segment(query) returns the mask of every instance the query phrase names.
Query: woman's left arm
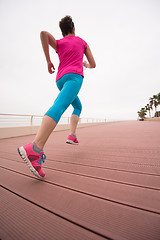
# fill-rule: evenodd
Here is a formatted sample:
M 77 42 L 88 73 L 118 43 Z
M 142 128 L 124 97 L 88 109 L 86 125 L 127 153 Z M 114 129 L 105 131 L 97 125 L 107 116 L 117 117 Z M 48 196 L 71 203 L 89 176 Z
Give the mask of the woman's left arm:
M 49 50 L 49 45 L 54 48 L 55 52 L 57 49 L 57 43 L 54 37 L 49 33 L 45 31 L 42 31 L 40 34 L 41 41 L 43 49 L 46 59 L 48 66 L 48 70 L 50 74 L 54 73 L 54 71 L 55 69 L 53 64 L 50 59 Z

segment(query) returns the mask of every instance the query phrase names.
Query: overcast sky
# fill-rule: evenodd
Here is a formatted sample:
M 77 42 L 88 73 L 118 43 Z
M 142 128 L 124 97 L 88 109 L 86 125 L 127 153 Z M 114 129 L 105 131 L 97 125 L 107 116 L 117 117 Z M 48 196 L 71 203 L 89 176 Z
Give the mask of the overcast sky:
M 0 0 L 0 79 L 1 83 L 0 106 L 0 113 L 31 114 L 44 114 L 52 104 L 58 93 L 58 90 L 55 83 L 56 73 L 51 75 L 47 71 L 47 66 L 41 45 L 40 38 L 40 31 L 45 30 L 50 32 L 57 39 L 62 38 L 58 23 L 60 19 L 66 15 L 71 15 L 75 24 L 76 34 L 85 40 L 89 45 L 95 58 L 97 66 L 94 70 L 88 69 L 84 72 L 85 76 L 83 84 L 79 96 L 82 102 L 83 108 L 81 117 L 85 117 L 115 119 L 137 119 L 137 111 L 149 102 L 149 98 L 160 91 L 160 0 L 100 0 L 96 1 L 90 0 L 62 0 L 58 1 L 52 0 Z M 57 70 L 59 61 L 56 53 L 50 48 L 51 58 Z M 63 116 L 69 116 L 73 110 L 71 106 Z

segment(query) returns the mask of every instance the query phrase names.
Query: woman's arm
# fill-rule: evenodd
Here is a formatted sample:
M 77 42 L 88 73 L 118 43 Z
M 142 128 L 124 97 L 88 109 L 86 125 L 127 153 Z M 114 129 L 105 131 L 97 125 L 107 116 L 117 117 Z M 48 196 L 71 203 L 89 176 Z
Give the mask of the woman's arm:
M 89 63 L 86 62 L 88 61 L 84 61 L 83 64 L 86 68 L 95 68 L 96 66 L 96 64 L 93 56 L 90 48 L 88 44 L 87 43 L 87 47 L 85 51 L 85 54 Z
M 46 59 L 48 66 L 48 70 L 51 75 L 53 73 L 55 69 L 53 64 L 52 63 L 50 59 L 49 50 L 49 45 L 55 49 L 56 52 L 57 48 L 57 44 L 55 38 L 49 33 L 45 31 L 42 31 L 40 34 L 41 41 L 43 49 Z

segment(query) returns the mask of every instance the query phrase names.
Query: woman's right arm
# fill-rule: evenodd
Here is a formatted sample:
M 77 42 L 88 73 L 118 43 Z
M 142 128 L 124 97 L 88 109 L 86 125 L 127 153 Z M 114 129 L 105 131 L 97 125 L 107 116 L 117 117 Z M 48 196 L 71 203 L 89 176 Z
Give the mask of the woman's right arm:
M 43 49 L 46 59 L 48 65 L 48 69 L 49 73 L 53 74 L 51 73 L 53 73 L 55 69 L 53 64 L 52 63 L 50 59 L 49 50 L 49 45 L 55 49 L 56 52 L 57 48 L 57 43 L 55 39 L 49 32 L 44 31 L 43 30 L 40 34 L 41 41 Z
M 88 61 L 88 64 L 87 61 L 84 61 L 83 64 L 86 68 L 95 68 L 96 66 L 96 64 L 93 56 L 90 48 L 88 44 L 87 43 L 87 47 L 85 51 L 85 54 Z

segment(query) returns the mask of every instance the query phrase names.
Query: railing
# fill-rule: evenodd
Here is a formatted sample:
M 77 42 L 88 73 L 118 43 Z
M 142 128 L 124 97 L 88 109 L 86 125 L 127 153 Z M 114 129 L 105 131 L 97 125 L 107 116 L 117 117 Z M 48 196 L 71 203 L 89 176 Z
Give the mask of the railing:
M 32 115 L 14 114 L 0 114 L 0 127 L 10 127 L 27 126 L 39 126 L 43 117 L 42 115 Z M 80 123 L 93 123 L 102 122 L 106 122 L 106 119 L 94 118 L 80 118 Z M 62 117 L 60 120 L 59 124 L 69 124 L 70 122 L 70 117 Z

